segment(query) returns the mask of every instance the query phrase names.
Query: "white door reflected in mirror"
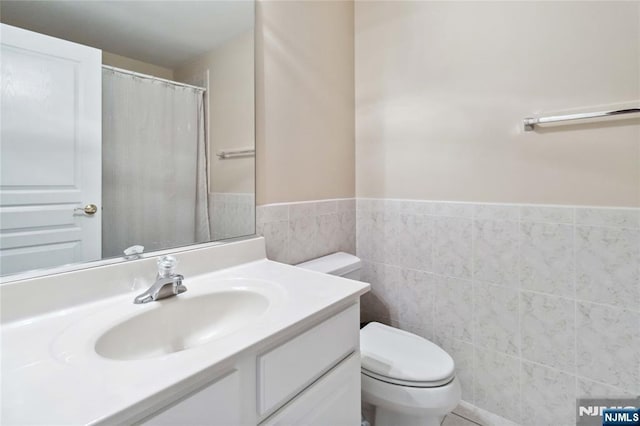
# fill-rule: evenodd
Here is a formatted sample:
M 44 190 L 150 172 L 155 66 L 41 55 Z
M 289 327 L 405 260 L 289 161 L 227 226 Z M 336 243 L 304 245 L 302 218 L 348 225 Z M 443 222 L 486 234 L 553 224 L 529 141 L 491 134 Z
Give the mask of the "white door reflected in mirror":
M 1 24 L 1 70 L 2 90 L 1 95 L 2 123 L 0 137 L 2 141 L 0 188 L 0 271 L 4 274 L 101 259 L 101 215 L 96 204 L 87 204 L 101 199 L 101 52 L 97 49 Z

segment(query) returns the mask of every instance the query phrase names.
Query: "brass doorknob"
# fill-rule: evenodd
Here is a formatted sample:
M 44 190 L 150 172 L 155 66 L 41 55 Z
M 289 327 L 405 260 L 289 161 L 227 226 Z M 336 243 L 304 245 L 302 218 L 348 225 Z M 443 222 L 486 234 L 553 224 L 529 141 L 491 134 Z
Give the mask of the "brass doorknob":
M 84 213 L 88 215 L 93 215 L 97 212 L 98 208 L 95 204 L 87 204 L 83 209 Z

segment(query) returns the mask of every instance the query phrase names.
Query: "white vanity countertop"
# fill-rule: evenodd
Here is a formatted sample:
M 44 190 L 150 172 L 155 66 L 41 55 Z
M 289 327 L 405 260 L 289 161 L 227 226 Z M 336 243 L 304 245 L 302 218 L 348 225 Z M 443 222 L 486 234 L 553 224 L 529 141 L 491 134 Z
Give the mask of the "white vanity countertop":
M 123 422 L 130 415 L 140 411 L 140 407 L 167 390 L 182 388 L 190 381 L 197 381 L 200 373 L 315 315 L 352 300 L 368 291 L 369 284 L 318 273 L 266 260 L 259 260 L 210 273 L 186 277 L 184 283 L 189 288 L 185 294 L 163 301 L 139 305 L 132 304 L 136 291 L 48 313 L 3 324 L 1 333 L 2 355 L 2 424 L 86 424 Z M 95 341 L 103 331 L 119 322 L 117 318 L 142 312 L 147 309 L 158 309 L 159 303 L 176 303 L 181 298 L 195 297 L 212 291 L 217 284 L 231 281 L 240 283 L 244 280 L 259 286 L 259 281 L 267 281 L 269 287 L 277 293 L 277 300 L 262 317 L 238 331 L 196 347 L 167 355 L 139 360 L 114 360 L 101 357 L 94 350 Z M 77 337 L 90 335 L 89 340 Z

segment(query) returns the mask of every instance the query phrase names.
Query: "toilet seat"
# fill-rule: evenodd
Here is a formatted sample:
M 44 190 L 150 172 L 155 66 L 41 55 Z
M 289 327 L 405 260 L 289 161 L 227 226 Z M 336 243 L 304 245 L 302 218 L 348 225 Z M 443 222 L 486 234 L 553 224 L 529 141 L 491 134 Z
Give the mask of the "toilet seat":
M 362 374 L 377 380 L 396 385 L 418 388 L 430 388 L 447 385 L 455 378 L 455 364 L 450 355 L 438 346 L 426 339 L 410 333 L 378 323 L 372 322 L 360 330 L 360 341 Z
M 361 368 L 361 373 L 373 379 L 381 381 L 389 384 L 403 386 L 418 388 L 432 388 L 446 385 L 454 379 L 455 375 L 452 375 L 449 377 L 440 381 L 430 382 L 408 381 L 382 375 L 368 370 L 364 368 Z

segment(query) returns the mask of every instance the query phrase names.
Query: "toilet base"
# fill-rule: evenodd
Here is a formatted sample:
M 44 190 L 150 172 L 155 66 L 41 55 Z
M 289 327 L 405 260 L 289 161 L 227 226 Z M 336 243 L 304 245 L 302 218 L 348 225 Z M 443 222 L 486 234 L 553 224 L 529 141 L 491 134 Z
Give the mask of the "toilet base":
M 375 426 L 440 426 L 445 416 L 452 411 L 459 404 L 461 397 L 461 389 L 458 379 L 454 377 L 452 381 L 446 385 L 436 387 L 424 388 L 411 387 L 393 384 L 370 377 L 365 374 L 361 374 L 362 401 L 366 404 L 374 407 L 375 412 L 374 416 Z
M 418 416 L 394 411 L 380 407 L 376 407 L 375 414 L 375 426 L 440 426 L 445 416 Z

